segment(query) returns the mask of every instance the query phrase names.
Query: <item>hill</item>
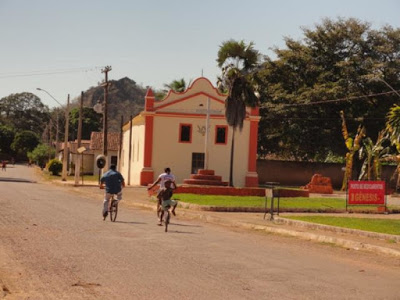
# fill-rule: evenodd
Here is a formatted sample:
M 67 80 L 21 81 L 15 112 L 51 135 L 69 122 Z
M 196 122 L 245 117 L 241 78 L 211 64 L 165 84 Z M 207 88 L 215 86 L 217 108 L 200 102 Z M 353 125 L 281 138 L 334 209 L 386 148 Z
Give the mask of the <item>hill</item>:
M 116 132 L 120 131 L 121 114 L 123 117 L 124 123 L 130 119 L 130 116 L 134 116 L 141 112 L 144 108 L 144 99 L 146 92 L 146 88 L 136 84 L 136 82 L 128 77 L 117 80 L 109 80 L 110 84 L 108 100 L 108 130 Z M 100 86 L 92 87 L 85 92 L 83 106 L 93 107 L 99 100 L 102 104 L 104 100 L 104 88 Z

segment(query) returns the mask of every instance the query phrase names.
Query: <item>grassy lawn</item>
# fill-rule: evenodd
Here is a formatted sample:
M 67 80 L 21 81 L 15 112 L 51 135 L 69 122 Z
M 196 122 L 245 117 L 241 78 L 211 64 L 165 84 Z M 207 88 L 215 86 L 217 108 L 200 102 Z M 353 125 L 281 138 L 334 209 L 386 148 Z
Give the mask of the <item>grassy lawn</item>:
M 173 198 L 188 203 L 203 205 L 225 207 L 265 207 L 265 197 L 247 196 L 236 196 L 214 195 L 179 194 L 175 194 Z M 323 208 L 346 209 L 345 199 L 337 198 L 315 198 L 300 197 L 296 198 L 280 198 L 280 207 L 285 208 Z M 270 199 L 268 199 L 268 207 L 270 204 Z M 274 205 L 277 205 L 277 200 Z
M 209 206 L 226 207 L 265 207 L 265 197 L 247 196 L 236 196 L 214 195 L 181 194 L 175 194 L 173 198 L 186 203 Z M 342 198 L 334 198 L 324 197 L 318 198 L 299 197 L 295 198 L 280 198 L 280 208 L 306 209 L 313 210 L 335 209 L 344 210 L 346 209 L 346 200 Z M 369 211 L 367 210 L 375 211 L 378 209 L 374 206 L 352 206 L 347 209 L 353 211 Z M 270 207 L 271 201 L 269 197 L 268 200 L 267 207 Z M 400 209 L 400 207 L 389 207 L 389 209 Z M 275 200 L 275 208 L 277 205 L 277 200 Z
M 384 219 L 357 218 L 343 217 L 317 216 L 292 216 L 290 217 L 285 217 L 285 218 L 315 223 L 334 226 L 355 229 L 387 234 L 400 235 L 400 220 Z

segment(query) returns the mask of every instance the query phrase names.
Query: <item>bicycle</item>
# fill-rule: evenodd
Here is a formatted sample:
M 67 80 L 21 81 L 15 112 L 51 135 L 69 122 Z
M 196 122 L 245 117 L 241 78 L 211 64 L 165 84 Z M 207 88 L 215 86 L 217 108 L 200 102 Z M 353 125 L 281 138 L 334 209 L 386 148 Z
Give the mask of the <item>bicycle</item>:
M 118 200 L 114 199 L 114 195 L 112 195 L 110 200 L 108 200 L 112 202 L 111 203 L 109 207 L 109 211 L 110 219 L 112 222 L 115 222 L 117 217 L 118 211 Z M 105 220 L 107 216 L 106 216 L 102 218 Z

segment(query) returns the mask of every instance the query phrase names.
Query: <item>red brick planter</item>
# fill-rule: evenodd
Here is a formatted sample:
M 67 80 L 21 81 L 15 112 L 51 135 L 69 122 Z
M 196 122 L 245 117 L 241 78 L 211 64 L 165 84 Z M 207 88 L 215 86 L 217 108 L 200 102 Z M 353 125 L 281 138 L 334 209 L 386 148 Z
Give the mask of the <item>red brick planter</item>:
M 242 196 L 258 196 L 262 197 L 265 196 L 265 188 L 236 188 L 232 187 L 210 186 L 186 186 L 184 185 L 179 187 L 173 192 L 177 194 L 180 193 L 186 193 L 208 195 L 219 195 Z M 307 190 L 280 189 L 279 190 L 279 197 L 309 197 L 309 191 Z

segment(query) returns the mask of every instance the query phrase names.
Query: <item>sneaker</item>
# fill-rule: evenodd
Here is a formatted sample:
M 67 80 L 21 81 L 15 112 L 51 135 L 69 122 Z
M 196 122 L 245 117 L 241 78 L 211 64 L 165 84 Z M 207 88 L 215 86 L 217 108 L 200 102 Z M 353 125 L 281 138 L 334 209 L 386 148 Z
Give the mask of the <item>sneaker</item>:
M 103 214 L 103 218 L 106 218 L 108 216 L 108 212 L 104 212 Z

